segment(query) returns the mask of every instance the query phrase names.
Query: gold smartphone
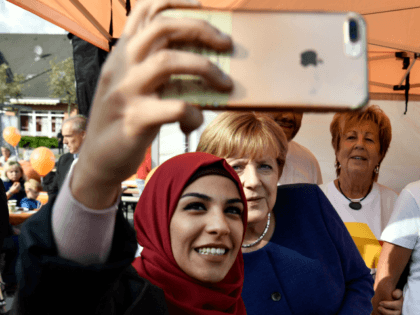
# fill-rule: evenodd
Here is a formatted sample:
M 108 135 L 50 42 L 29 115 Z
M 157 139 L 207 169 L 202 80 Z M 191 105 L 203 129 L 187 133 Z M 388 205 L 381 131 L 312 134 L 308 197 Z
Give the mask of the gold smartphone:
M 204 19 L 224 33 L 231 35 L 233 42 L 233 51 L 225 53 L 218 53 L 208 49 L 182 45 L 175 48 L 199 53 L 206 56 L 234 80 L 234 90 L 229 93 L 221 93 L 214 90 L 201 77 L 190 75 L 172 75 L 170 81 L 162 88 L 161 97 L 166 98 L 179 98 L 211 110 L 288 110 L 292 109 L 306 111 L 337 111 L 362 108 L 368 101 L 368 83 L 366 25 L 362 16 L 352 12 L 339 13 L 258 11 L 215 11 L 193 10 L 166 10 L 161 14 L 172 17 Z

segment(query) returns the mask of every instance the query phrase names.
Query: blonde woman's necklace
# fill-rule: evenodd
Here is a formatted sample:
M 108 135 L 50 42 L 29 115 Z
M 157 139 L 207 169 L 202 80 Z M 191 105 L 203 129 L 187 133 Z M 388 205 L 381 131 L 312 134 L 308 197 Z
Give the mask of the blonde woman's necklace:
M 361 201 L 363 201 L 369 194 L 372 188 L 373 184 L 372 183 L 366 195 L 362 198 L 358 200 L 353 200 L 347 197 L 343 192 L 341 188 L 340 182 L 341 181 L 337 180 L 339 189 L 342 194 L 346 199 L 350 201 L 349 207 L 354 210 L 359 210 L 362 208 Z
M 243 243 L 242 248 L 248 248 L 257 245 L 263 239 L 267 232 L 270 225 L 270 221 L 271 213 L 268 213 L 268 218 L 266 226 L 263 232 L 259 238 L 255 241 L 252 243 L 244 245 Z

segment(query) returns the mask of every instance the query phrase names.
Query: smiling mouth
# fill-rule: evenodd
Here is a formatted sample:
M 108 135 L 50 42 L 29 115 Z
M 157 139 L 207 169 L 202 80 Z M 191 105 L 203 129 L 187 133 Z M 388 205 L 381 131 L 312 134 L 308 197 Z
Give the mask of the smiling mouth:
M 204 248 L 196 248 L 195 250 L 200 254 L 204 255 L 221 256 L 226 254 L 229 250 L 229 249 L 224 248 L 206 247 Z
M 279 125 L 282 127 L 291 129 L 294 128 L 294 124 L 293 123 L 283 122 L 279 122 Z
M 352 157 L 352 159 L 366 161 L 364 160 L 368 160 L 366 158 L 358 156 L 354 156 L 356 157 Z

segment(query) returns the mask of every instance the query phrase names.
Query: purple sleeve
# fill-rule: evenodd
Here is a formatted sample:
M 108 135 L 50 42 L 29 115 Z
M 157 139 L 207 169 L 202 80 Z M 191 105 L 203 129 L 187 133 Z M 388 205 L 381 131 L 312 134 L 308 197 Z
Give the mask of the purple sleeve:
M 75 199 L 72 195 L 70 189 L 70 181 L 74 168 L 72 167 L 59 193 L 56 201 L 53 207 L 52 222 L 53 235 L 58 249 L 59 256 L 85 265 L 97 263 L 105 263 L 110 253 L 114 232 L 116 214 L 118 210 L 119 198 L 114 205 L 107 209 L 101 210 L 93 210 L 86 207 Z

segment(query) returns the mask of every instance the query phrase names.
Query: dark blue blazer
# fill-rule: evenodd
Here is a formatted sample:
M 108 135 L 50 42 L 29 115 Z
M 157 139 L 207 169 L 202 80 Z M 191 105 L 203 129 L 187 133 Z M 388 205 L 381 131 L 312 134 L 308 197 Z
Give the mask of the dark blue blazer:
M 56 171 L 53 182 L 48 189 L 48 194 L 49 200 L 54 201 L 59 191 L 63 184 L 67 174 L 69 171 L 74 159 L 74 155 L 70 153 L 66 153 L 61 156 L 57 162 Z
M 366 266 L 344 224 L 322 191 L 316 185 L 298 184 L 279 186 L 277 200 L 274 209 L 276 224 L 275 231 L 269 243 L 259 250 L 244 254 L 245 270 L 245 279 L 242 295 L 248 315 L 265 314 L 299 315 L 316 314 L 322 315 L 335 314 L 352 314 L 356 315 L 371 314 L 372 309 L 371 300 L 373 296 L 373 280 L 369 270 Z

